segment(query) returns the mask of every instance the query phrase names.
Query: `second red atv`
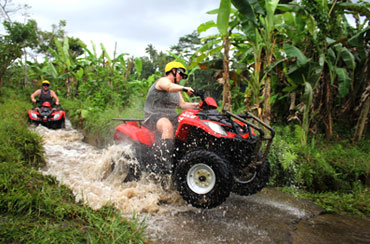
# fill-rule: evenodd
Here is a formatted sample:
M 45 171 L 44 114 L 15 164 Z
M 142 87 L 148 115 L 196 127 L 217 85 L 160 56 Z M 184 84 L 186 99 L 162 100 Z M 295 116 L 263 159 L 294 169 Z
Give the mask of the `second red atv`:
M 173 178 L 177 189 L 184 200 L 195 207 L 202 208 L 213 208 L 224 202 L 231 192 L 241 195 L 248 195 L 253 194 L 261 190 L 269 180 L 270 168 L 267 156 L 275 131 L 269 126 L 250 113 L 239 115 L 226 111 L 219 113 L 216 101 L 210 97 L 205 98 L 202 92 L 196 92 L 193 94 L 202 97 L 198 110 L 187 109 L 178 116 L 178 126 L 176 132 L 173 156 Z M 140 172 L 151 168 L 150 164 L 154 163 L 154 148 L 158 139 L 155 132 L 151 131 L 145 127 L 145 121 L 134 119 L 114 119 L 124 121 L 124 123 L 117 126 L 114 135 L 114 141 L 130 141 L 133 145 L 139 165 L 131 168 L 140 177 Z M 270 137 L 265 137 L 265 130 L 249 121 L 253 121 L 267 129 L 270 133 Z M 267 141 L 263 153 L 260 149 L 263 141 Z
M 53 107 L 51 106 L 50 102 L 43 102 L 41 106 L 42 107 L 37 107 L 30 110 L 28 110 L 28 118 L 29 122 L 38 125 L 40 124 L 48 128 L 56 129 L 65 128 L 65 113 L 62 109 Z

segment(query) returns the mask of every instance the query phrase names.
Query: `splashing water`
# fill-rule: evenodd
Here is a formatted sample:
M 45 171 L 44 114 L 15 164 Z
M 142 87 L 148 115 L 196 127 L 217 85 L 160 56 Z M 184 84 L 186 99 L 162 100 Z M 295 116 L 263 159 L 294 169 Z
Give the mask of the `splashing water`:
M 300 244 L 311 243 L 331 243 L 332 239 L 325 242 L 328 235 L 325 231 L 319 235 L 310 218 L 319 215 L 322 211 L 318 207 L 308 202 L 299 200 L 272 189 L 265 189 L 255 195 L 244 197 L 233 194 L 221 205 L 213 209 L 196 209 L 190 206 L 186 205 L 172 185 L 168 184 L 172 180 L 162 181 L 152 174 L 142 176 L 139 182 L 122 183 L 128 171 L 128 165 L 137 163 L 130 145 L 113 145 L 103 149 L 98 149 L 83 142 L 83 136 L 77 131 L 72 128 L 70 123 L 67 119 L 65 130 L 50 130 L 40 125 L 33 129 L 43 137 L 47 165 L 41 173 L 55 176 L 60 183 L 65 185 L 73 191 L 77 201 L 82 200 L 95 210 L 109 203 L 116 207 L 127 217 L 134 213 L 144 213 L 138 218 L 145 218 L 145 222 L 148 226 L 144 233 L 155 243 L 170 244 L 174 243 L 181 244 L 197 243 L 214 244 L 234 243 L 238 244 L 251 243 L 295 243 Z M 302 220 L 300 227 L 303 231 L 296 231 L 295 224 Z M 357 233 L 368 233 L 368 224 Z M 347 238 L 337 234 L 334 228 L 335 235 L 338 239 Z M 365 242 L 352 242 L 355 243 L 368 243 L 369 238 L 365 237 Z M 352 232 L 352 227 L 347 230 L 339 233 Z
M 170 207 L 169 205 L 178 206 L 185 205 L 182 199 L 177 192 L 170 184 L 165 184 L 158 179 L 155 175 L 144 175 L 139 182 L 134 182 L 122 183 L 128 171 L 128 164 L 138 163 L 135 158 L 131 149 L 130 145 L 112 145 L 105 149 L 101 150 L 94 147 L 83 142 L 83 136 L 77 131 L 71 128 L 70 122 L 66 121 L 66 130 L 51 130 L 41 126 L 36 127 L 34 130 L 42 136 L 44 144 L 45 156 L 47 163 L 46 167 L 41 172 L 45 174 L 55 176 L 57 180 L 71 189 L 76 197 L 76 201 L 82 200 L 94 209 L 98 209 L 109 203 L 121 210 L 123 214 L 139 213 L 141 212 L 153 214 L 166 212 Z M 168 182 L 172 181 L 168 178 Z M 113 162 L 115 166 L 112 167 Z

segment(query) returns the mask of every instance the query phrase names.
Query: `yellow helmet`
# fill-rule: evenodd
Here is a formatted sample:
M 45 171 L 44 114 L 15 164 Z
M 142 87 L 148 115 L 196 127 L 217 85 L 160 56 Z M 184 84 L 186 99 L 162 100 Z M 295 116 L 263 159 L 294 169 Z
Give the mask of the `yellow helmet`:
M 165 67 L 165 73 L 169 72 L 170 71 L 174 68 L 180 68 L 184 69 L 184 72 L 186 72 L 186 70 L 185 66 L 181 63 L 176 61 L 171 61 L 173 62 L 169 62 Z
M 42 83 L 42 85 L 46 84 L 50 85 L 50 82 L 47 80 L 43 80 Z

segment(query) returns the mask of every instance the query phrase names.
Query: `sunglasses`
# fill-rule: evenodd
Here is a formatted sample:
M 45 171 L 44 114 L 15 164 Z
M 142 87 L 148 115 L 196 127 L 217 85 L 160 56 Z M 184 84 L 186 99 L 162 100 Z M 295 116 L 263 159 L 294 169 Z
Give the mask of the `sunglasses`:
M 42 84 L 42 86 L 49 87 L 49 84 Z
M 183 69 L 178 69 L 178 72 L 180 76 L 184 79 L 187 79 L 188 76 Z

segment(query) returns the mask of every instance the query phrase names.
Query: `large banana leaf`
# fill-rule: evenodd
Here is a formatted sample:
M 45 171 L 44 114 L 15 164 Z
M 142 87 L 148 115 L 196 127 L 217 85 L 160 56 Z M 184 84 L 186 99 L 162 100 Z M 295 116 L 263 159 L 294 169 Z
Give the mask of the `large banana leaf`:
M 342 98 L 349 94 L 350 89 L 351 85 L 351 79 L 348 74 L 347 70 L 344 68 L 335 67 L 335 71 L 338 77 L 339 87 L 338 85 L 339 96 Z
M 303 100 L 308 109 L 309 109 L 312 104 L 313 94 L 313 90 L 311 84 L 308 82 L 306 82 L 304 83 L 305 87 L 303 96 Z
M 301 67 L 307 64 L 309 60 L 303 53 L 303 52 L 296 47 L 292 45 L 288 44 L 284 44 L 283 47 L 283 48 L 285 52 L 289 58 L 297 58 L 297 66 L 300 67 Z
M 204 32 L 213 27 L 216 27 L 217 26 L 215 22 L 212 20 L 211 20 L 207 22 L 202 24 L 197 28 L 197 31 L 200 35 L 200 33 Z
M 142 63 L 141 59 L 137 58 L 135 58 L 135 67 L 138 78 L 139 79 L 141 75 L 142 71 Z
M 368 38 L 370 35 L 370 26 L 368 27 L 362 31 L 358 33 L 349 39 L 348 42 L 350 45 L 359 47 L 363 47 L 364 39 L 364 37 L 366 34 Z
M 245 18 L 252 22 L 255 26 L 256 27 L 258 26 L 254 11 L 251 5 L 248 0 L 232 0 L 232 3 Z
M 68 37 L 64 37 L 63 48 L 63 54 L 64 60 L 68 70 L 69 70 L 72 64 L 72 63 L 69 53 L 69 42 Z
M 102 42 L 100 45 L 103 52 L 103 56 L 108 59 L 110 65 L 111 63 L 112 65 L 112 61 L 107 51 L 106 50 L 105 46 L 104 46 Z
M 274 23 L 274 19 L 273 21 L 275 11 L 279 2 L 279 0 L 265 0 L 265 5 L 267 13 L 268 25 L 268 26 L 272 27 Z
M 53 62 L 48 62 L 47 64 L 48 70 L 54 79 L 58 77 L 58 73 L 53 64 L 51 63 Z
M 354 70 L 356 66 L 355 58 L 354 57 L 352 53 L 345 47 L 343 47 L 340 53 L 340 55 L 342 59 L 345 63 L 348 68 L 352 70 Z
M 228 34 L 229 20 L 231 9 L 231 4 L 230 0 L 221 0 L 219 10 L 219 12 L 217 16 L 217 27 L 219 31 L 222 36 L 227 36 Z

